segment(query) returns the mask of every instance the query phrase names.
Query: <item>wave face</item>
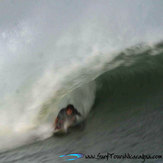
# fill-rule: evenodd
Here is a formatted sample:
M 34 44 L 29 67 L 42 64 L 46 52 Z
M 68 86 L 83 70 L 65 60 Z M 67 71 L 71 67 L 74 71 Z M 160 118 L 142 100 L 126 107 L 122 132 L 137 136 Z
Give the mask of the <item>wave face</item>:
M 70 4 L 57 1 L 50 0 L 46 3 L 42 0 L 38 2 L 28 1 L 20 1 L 15 0 L 15 7 L 7 0 L 0 2 L 0 15 L 8 15 L 2 18 L 2 24 L 0 27 L 0 49 L 1 53 L 0 58 L 0 117 L 1 121 L 0 130 L 0 149 L 4 149 L 31 142 L 31 140 L 44 139 L 52 135 L 52 124 L 60 109 L 71 102 L 86 118 L 93 104 L 103 99 L 104 94 L 109 94 L 109 90 L 115 89 L 114 83 L 122 76 L 135 73 L 145 74 L 152 73 L 157 69 L 161 75 L 162 63 L 162 45 L 161 41 L 163 36 L 162 23 L 159 19 L 162 11 L 161 7 L 162 1 L 153 2 L 149 0 L 148 4 L 140 0 L 130 2 L 126 0 L 126 3 L 119 1 L 97 1 L 78 2 L 74 1 Z M 10 10 L 4 10 L 7 5 Z M 109 81 L 106 85 L 103 81 Z

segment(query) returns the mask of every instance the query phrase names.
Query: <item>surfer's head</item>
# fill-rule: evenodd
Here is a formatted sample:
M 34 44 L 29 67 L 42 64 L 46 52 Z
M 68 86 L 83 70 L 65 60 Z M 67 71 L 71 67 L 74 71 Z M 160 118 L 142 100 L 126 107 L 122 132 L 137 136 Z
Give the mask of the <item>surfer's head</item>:
M 74 109 L 73 104 L 72 106 L 71 104 L 67 106 L 66 111 L 67 115 L 72 115 L 73 109 Z
M 66 111 L 67 115 L 72 115 L 72 109 L 71 108 L 67 108 Z

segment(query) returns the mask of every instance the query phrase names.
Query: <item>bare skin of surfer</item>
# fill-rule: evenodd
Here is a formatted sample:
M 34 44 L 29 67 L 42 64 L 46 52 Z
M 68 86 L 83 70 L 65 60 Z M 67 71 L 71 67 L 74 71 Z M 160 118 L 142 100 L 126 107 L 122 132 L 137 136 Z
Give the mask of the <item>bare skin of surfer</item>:
M 75 123 L 76 119 L 76 115 L 80 116 L 81 118 L 81 114 L 76 110 L 78 109 L 75 109 L 73 105 L 69 104 L 66 108 L 61 109 L 60 112 L 59 112 L 57 117 L 54 123 L 54 127 L 56 131 L 56 129 L 60 129 L 62 128 L 65 121 L 66 120 L 68 120 L 70 122 Z

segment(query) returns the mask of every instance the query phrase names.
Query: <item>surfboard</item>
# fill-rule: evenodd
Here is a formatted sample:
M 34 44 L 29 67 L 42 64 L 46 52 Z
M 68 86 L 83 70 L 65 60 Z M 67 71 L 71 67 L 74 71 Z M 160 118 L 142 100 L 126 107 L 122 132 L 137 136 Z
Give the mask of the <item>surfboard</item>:
M 64 122 L 64 123 L 63 127 L 59 129 L 55 129 L 53 133 L 55 134 L 53 135 L 62 135 L 67 133 L 68 129 L 72 124 L 72 122 L 67 120 Z
M 69 133 L 77 131 L 83 131 L 83 130 L 85 127 L 85 121 L 83 120 L 84 121 L 79 121 L 76 123 L 71 124 L 70 126 L 65 126 L 68 128 L 63 129 L 65 128 L 59 129 L 54 130 L 53 135 L 54 136 L 64 136 L 68 134 Z
M 68 132 L 66 132 L 62 129 L 56 129 L 58 130 L 54 130 L 53 135 L 55 136 L 59 135 L 57 136 L 62 135 L 63 135 L 67 133 Z
M 75 127 L 77 127 L 82 128 L 78 126 L 83 126 L 81 125 L 83 121 L 83 118 L 77 117 L 79 116 L 76 116 L 76 120 L 75 121 L 71 121 L 67 119 L 66 121 L 65 119 L 64 126 L 63 124 L 62 128 L 58 129 L 54 129 L 53 135 L 56 136 L 57 135 L 58 136 L 67 134 L 69 131 L 70 130 L 74 128 Z

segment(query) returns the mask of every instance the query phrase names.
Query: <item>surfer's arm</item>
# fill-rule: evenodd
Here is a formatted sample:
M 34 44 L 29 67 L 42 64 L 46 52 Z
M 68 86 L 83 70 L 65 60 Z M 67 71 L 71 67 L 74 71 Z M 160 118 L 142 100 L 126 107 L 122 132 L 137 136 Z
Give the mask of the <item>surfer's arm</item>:
M 80 112 L 77 112 L 77 115 L 81 117 L 81 116 Z
M 74 111 L 76 115 L 80 116 L 81 118 L 81 113 L 77 111 L 77 109 L 74 110 Z
M 55 127 L 58 121 L 58 117 L 57 117 L 54 122 L 54 125 Z

